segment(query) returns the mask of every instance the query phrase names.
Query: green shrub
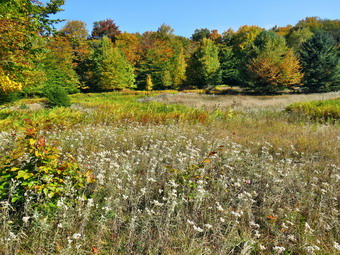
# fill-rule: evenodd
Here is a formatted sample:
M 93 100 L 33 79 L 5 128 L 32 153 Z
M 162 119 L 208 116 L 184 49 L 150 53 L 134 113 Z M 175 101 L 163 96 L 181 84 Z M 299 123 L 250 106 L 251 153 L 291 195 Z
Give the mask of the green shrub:
M 67 93 L 64 88 L 57 86 L 53 86 L 49 87 L 46 87 L 44 91 L 44 94 L 48 101 L 48 104 L 53 107 L 57 106 L 58 107 L 62 106 L 67 107 L 68 107 L 72 104 L 70 104 L 70 99 Z
M 0 105 L 7 103 L 9 103 L 17 100 L 21 97 L 20 96 L 18 92 L 14 92 L 6 93 L 0 91 Z
M 329 99 L 331 100 L 316 101 L 297 103 L 290 105 L 286 108 L 286 111 L 292 113 L 293 115 L 321 122 L 334 122 L 340 120 L 340 99 Z
M 32 207 L 37 207 L 41 206 L 50 208 L 55 206 L 59 198 L 65 198 L 65 199 L 79 195 L 84 191 L 88 184 L 92 183 L 94 179 L 91 171 L 83 172 L 79 165 L 71 155 L 62 155 L 55 145 L 48 145 L 44 137 L 38 135 L 35 129 L 32 127 L 27 129 L 23 137 L 15 137 L 16 141 L 14 150 L 10 151 L 0 164 L 0 201 L 4 200 L 8 200 L 14 208 L 19 208 L 23 209 L 23 205 L 30 199 Z

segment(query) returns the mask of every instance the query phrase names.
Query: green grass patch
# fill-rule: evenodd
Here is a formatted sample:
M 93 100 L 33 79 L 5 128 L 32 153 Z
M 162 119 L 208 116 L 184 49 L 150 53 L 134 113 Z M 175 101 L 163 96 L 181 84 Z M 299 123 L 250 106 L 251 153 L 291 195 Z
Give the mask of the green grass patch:
M 224 121 L 237 115 L 232 110 L 217 110 L 210 112 L 206 110 L 189 107 L 183 105 L 169 104 L 157 102 L 139 101 L 138 100 L 146 97 L 155 96 L 161 93 L 156 92 L 151 92 L 143 93 L 136 91 L 122 91 L 124 92 L 101 93 L 77 94 L 71 96 L 72 108 L 59 107 L 51 109 L 42 106 L 42 109 L 30 110 L 29 104 L 40 102 L 34 101 L 21 100 L 0 110 L 0 130 L 19 129 L 23 124 L 25 119 L 30 119 L 36 127 L 46 129 L 54 126 L 63 127 L 68 127 L 80 124 L 99 124 L 112 125 L 122 122 L 137 122 L 145 124 L 150 123 L 160 124 L 169 123 L 181 123 L 186 122 L 194 124 L 195 123 L 208 124 L 215 120 Z M 25 105 L 25 107 L 20 106 Z
M 318 101 L 305 102 L 299 103 L 295 103 L 287 107 L 285 111 L 292 113 L 292 115 L 297 117 L 320 122 L 325 123 L 332 123 L 340 121 L 340 98 L 336 98 L 338 99 L 333 99 Z

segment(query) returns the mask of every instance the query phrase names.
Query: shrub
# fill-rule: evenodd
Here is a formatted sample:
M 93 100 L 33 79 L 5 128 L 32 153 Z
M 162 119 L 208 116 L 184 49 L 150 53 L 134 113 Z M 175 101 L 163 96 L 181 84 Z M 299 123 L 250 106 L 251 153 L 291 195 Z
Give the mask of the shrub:
M 54 207 L 60 198 L 68 198 L 81 194 L 85 189 L 88 184 L 94 181 L 91 171 L 83 172 L 79 165 L 71 155 L 62 155 L 55 145 L 48 145 L 44 137 L 38 135 L 35 129 L 32 127 L 27 129 L 23 137 L 15 137 L 16 141 L 15 148 L 9 153 L 0 166 L 0 200 L 8 200 L 14 208 L 23 208 L 23 204 L 29 199 L 34 207 L 46 205 L 49 208 Z M 26 121 L 31 124 L 29 120 Z
M 70 104 L 70 99 L 67 93 L 64 88 L 57 86 L 52 86 L 50 87 L 46 87 L 44 93 L 48 101 L 48 104 L 53 107 L 57 106 L 58 107 L 62 106 L 67 107 L 68 107 L 72 104 Z
M 320 122 L 334 122 L 340 120 L 340 99 L 331 99 L 329 100 L 317 101 L 297 103 L 291 105 L 286 108 L 286 112 L 287 111 L 297 116 L 313 120 Z
M 17 100 L 20 98 L 20 94 L 17 92 L 11 92 L 5 93 L 1 91 L 0 92 L 0 105 L 3 104 L 9 103 Z

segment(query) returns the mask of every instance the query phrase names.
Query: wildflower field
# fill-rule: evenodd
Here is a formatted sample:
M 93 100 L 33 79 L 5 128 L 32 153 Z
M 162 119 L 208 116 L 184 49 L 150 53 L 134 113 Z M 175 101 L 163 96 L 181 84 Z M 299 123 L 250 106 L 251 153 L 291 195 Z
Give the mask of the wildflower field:
M 340 254 L 339 192 L 340 188 L 340 140 L 339 115 L 329 115 L 325 118 L 308 117 L 309 111 L 294 112 L 294 107 L 283 109 L 265 107 L 245 108 L 235 106 L 206 108 L 156 102 L 149 99 L 160 95 L 148 92 L 116 92 L 97 94 L 78 94 L 71 96 L 71 108 L 45 108 L 43 99 L 25 99 L 0 108 L 0 254 L 192 254 Z M 329 105 L 334 105 L 334 112 L 338 111 L 339 99 L 334 99 L 327 107 L 327 113 L 332 112 Z M 166 91 L 167 95 L 176 92 Z

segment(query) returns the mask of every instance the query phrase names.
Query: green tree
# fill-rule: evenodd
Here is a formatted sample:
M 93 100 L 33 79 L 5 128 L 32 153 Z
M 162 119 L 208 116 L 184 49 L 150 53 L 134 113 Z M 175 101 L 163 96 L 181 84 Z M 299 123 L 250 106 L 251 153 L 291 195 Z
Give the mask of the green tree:
M 173 88 L 176 89 L 182 87 L 186 80 L 186 69 L 187 65 L 185 59 L 184 50 L 185 49 L 181 48 L 174 55 L 172 63 L 173 63 L 172 68 L 172 76 Z
M 76 42 L 82 40 L 80 41 L 86 40 L 88 36 L 88 32 L 86 27 L 86 23 L 82 21 L 76 20 L 70 20 L 65 24 L 61 30 L 62 34 L 65 36 L 70 37 L 73 42 L 73 40 Z
M 283 37 L 278 35 L 272 31 L 262 31 L 256 38 L 254 41 L 254 49 L 251 55 L 252 57 L 247 65 L 248 73 L 248 85 L 259 93 L 273 93 L 279 90 L 299 84 L 301 80 L 302 76 L 298 59 L 287 46 Z
M 301 44 L 313 36 L 313 34 L 309 28 L 310 27 L 303 27 L 303 28 L 295 30 L 292 30 L 286 37 L 287 45 L 292 48 L 297 52 L 300 48 Z
M 303 82 L 305 90 L 312 92 L 323 92 L 336 90 L 340 90 L 339 71 L 337 66 L 339 61 L 339 57 L 336 50 L 336 42 L 329 33 L 322 31 L 317 31 L 310 39 L 303 43 L 299 52 L 303 73 L 304 71 L 304 77 Z
M 170 42 L 171 41 L 160 37 L 158 32 L 146 32 L 141 36 L 140 48 L 141 46 L 140 58 L 136 65 L 138 85 L 140 89 L 146 89 L 146 81 L 147 75 L 152 76 L 153 88 L 157 90 L 170 88 L 172 86 L 171 75 L 171 61 L 174 55 L 174 51 Z
M 221 84 L 221 75 L 220 64 L 218 55 L 219 51 L 218 47 L 209 39 L 204 38 L 198 48 L 189 61 L 187 72 L 188 82 L 192 85 L 202 88 L 209 85 L 216 85 Z
M 62 87 L 68 93 L 75 93 L 79 91 L 79 85 L 80 85 L 78 77 L 73 67 L 73 59 L 72 48 L 70 42 L 66 38 L 62 37 L 53 37 L 47 45 L 48 50 L 43 61 L 43 67 L 47 76 L 47 80 L 44 85 L 50 87 Z
M 59 20 L 50 19 L 50 15 L 54 14 L 62 9 L 59 7 L 64 4 L 64 0 L 54 0 L 48 1 L 44 4 L 37 1 L 25 0 L 17 0 L 13 1 L 7 0 L 3 0 L 0 5 L 0 68 L 5 77 L 9 78 L 14 84 L 20 84 L 22 89 L 32 86 L 40 85 L 44 81 L 45 77 L 44 71 L 47 69 L 41 68 L 42 55 L 46 52 L 45 47 L 47 39 L 45 35 L 54 31 L 53 24 Z
M 100 42 L 99 46 L 95 49 L 92 57 L 91 58 L 93 63 L 92 66 L 93 72 L 91 76 L 90 86 L 92 90 L 97 91 L 101 91 L 120 90 L 126 88 L 135 88 L 134 81 L 135 81 L 133 68 L 119 48 L 113 46 L 109 38 L 107 37 L 103 37 Z
M 9 19 L 16 20 L 25 24 L 28 29 L 32 31 L 36 31 L 40 33 L 40 34 L 45 33 L 49 34 L 54 31 L 53 25 L 61 20 L 50 19 L 50 16 L 57 13 L 57 12 L 62 11 L 61 6 L 64 5 L 64 0 L 52 0 L 48 1 L 44 4 L 38 1 L 34 0 L 2 0 L 0 6 L 0 19 Z
M 205 38 L 209 38 L 211 32 L 210 31 L 208 28 L 204 28 L 200 29 L 196 29 L 194 32 L 194 33 L 191 38 L 193 41 L 200 42 Z
M 219 58 L 221 67 L 220 67 L 222 74 L 222 83 L 230 85 L 237 84 L 239 83 L 239 79 L 238 60 L 234 55 L 232 47 L 228 46 L 222 46 L 220 49 Z

